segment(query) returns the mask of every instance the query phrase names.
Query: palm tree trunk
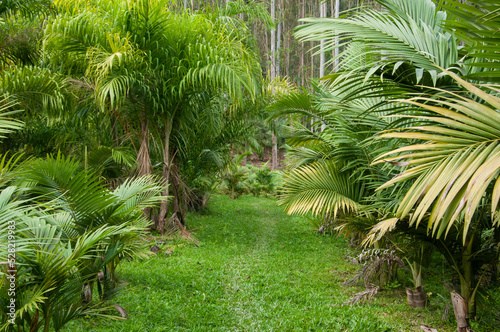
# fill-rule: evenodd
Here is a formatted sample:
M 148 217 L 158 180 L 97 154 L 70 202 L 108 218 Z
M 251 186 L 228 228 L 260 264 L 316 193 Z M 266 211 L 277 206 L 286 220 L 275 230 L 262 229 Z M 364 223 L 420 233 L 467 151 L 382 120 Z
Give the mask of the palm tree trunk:
M 164 179 L 165 183 L 165 188 L 162 194 L 165 197 L 163 202 L 161 203 L 158 218 L 157 230 L 162 234 L 164 233 L 165 229 L 166 222 L 166 218 L 168 211 L 168 201 L 170 178 L 169 180 L 171 166 L 171 162 L 169 145 L 170 137 L 172 126 L 171 120 L 168 120 L 165 129 L 164 155 L 163 170 L 162 175 Z
M 457 332 L 471 332 L 472 330 L 469 323 L 469 318 L 474 317 L 476 308 L 475 303 L 475 291 L 473 290 L 474 274 L 472 263 L 473 246 L 474 236 L 475 235 L 467 236 L 462 253 L 460 270 L 460 294 L 451 291 L 451 295 L 454 312 L 457 323 Z
M 245 155 L 243 161 L 243 165 L 246 166 L 248 162 L 248 159 L 246 153 L 248 151 L 247 142 L 246 140 L 244 143 L 244 151 Z
M 138 171 L 139 176 L 147 175 L 151 174 L 151 162 L 149 154 L 149 135 L 148 120 L 144 108 L 141 114 L 140 124 L 141 138 L 141 143 L 139 151 L 137 155 Z
M 462 275 L 460 289 L 461 296 L 465 299 L 468 305 L 468 312 L 470 317 L 474 317 L 476 312 L 475 298 L 475 294 L 473 291 L 474 273 L 472 265 L 473 244 L 474 236 L 473 234 L 470 238 L 468 238 L 462 253 Z
M 47 298 L 44 304 L 46 308 L 44 315 L 44 332 L 49 332 L 50 330 L 51 311 L 51 305 L 50 300 L 51 299 Z
M 453 303 L 454 312 L 457 322 L 457 332 L 473 332 L 469 323 L 468 307 L 467 302 L 461 295 L 451 291 L 452 305 Z
M 273 130 L 272 135 L 272 158 L 271 169 L 275 170 L 276 169 L 278 168 L 278 154 L 277 137 Z
M 383 262 L 380 268 L 379 277 L 379 283 L 380 287 L 385 287 L 388 283 L 390 280 L 390 274 L 389 267 L 387 262 Z M 377 249 L 384 249 L 386 248 L 385 243 L 385 239 L 383 238 L 380 240 L 375 242 L 374 244 L 374 248 Z
M 172 193 L 173 198 L 172 201 L 172 212 L 177 215 L 182 226 L 185 226 L 185 217 L 187 209 L 187 199 L 185 189 L 181 177 L 179 170 L 179 166 L 176 160 L 172 158 L 171 163 L 170 172 L 171 177 Z
M 115 146 L 117 146 L 119 145 L 118 128 L 118 115 L 116 114 L 116 110 L 113 110 L 112 113 L 114 116 L 112 122 L 112 130 L 113 138 Z
M 137 160 L 138 168 L 137 172 L 139 176 L 142 176 L 151 174 L 151 162 L 149 154 L 149 132 L 148 121 L 144 107 L 141 113 L 140 123 L 141 137 L 141 144 L 137 156 Z M 149 220 L 151 216 L 151 208 L 147 207 L 143 211 L 145 218 Z
M 410 268 L 412 273 L 415 289 L 406 288 L 407 298 L 408 304 L 413 307 L 420 308 L 425 308 L 427 303 L 427 295 L 424 290 L 423 286 L 422 269 L 422 265 L 418 261 L 414 260 L 410 265 Z

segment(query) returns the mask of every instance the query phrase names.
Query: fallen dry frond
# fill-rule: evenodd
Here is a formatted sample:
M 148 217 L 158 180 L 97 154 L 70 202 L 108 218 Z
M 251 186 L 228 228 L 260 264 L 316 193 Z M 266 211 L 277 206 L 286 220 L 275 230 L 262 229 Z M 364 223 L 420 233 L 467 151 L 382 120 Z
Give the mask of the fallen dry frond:
M 381 289 L 381 287 L 377 286 L 371 285 L 372 287 L 365 290 L 356 294 L 349 300 L 345 302 L 344 301 L 344 305 L 351 305 L 351 306 L 356 304 L 363 300 L 368 300 L 374 297 Z

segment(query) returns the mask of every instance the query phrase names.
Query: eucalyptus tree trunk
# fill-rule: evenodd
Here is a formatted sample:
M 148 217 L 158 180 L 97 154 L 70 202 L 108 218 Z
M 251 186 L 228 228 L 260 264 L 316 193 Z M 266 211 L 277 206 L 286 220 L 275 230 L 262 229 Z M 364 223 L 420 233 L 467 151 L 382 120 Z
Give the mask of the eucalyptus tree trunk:
M 319 76 L 321 77 L 325 76 L 325 54 L 324 50 L 326 41 L 323 38 L 320 42 L 320 59 Z M 321 18 L 325 18 L 327 13 L 327 4 L 326 2 L 322 2 L 321 4 L 320 2 L 320 16 Z
M 305 54 L 304 50 L 305 46 L 303 42 L 301 42 L 300 45 L 300 66 L 299 71 L 301 79 L 301 85 L 304 86 L 305 84 L 305 65 L 304 58 Z M 300 17 L 305 17 L 305 0 L 302 0 L 302 11 Z M 299 23 L 302 24 L 304 23 Z
M 275 27 L 272 27 L 270 34 L 271 34 L 270 40 L 271 48 L 271 68 L 270 73 L 271 79 L 272 81 L 275 77 L 276 73 L 276 31 Z M 274 23 L 276 18 L 275 11 L 275 0 L 271 0 L 271 19 Z
M 276 39 L 277 37 L 276 56 L 275 54 L 276 60 L 276 65 L 275 76 L 278 77 L 280 76 L 280 54 L 281 38 L 282 26 L 282 22 L 279 22 L 277 28 L 277 34 Z M 281 11 L 281 8 L 279 4 L 278 6 L 278 13 L 282 12 Z
M 276 29 L 273 27 L 271 30 L 271 63 L 270 78 L 272 82 L 276 77 Z M 272 130 L 272 152 L 271 169 L 275 170 L 278 166 L 278 159 L 277 138 L 274 130 Z M 275 5 L 275 0 L 271 0 L 271 18 L 274 23 L 276 18 L 275 8 L 276 4 Z M 276 119 L 275 122 L 276 124 Z
M 278 168 L 278 148 L 277 143 L 278 145 L 276 133 L 275 135 L 274 131 L 272 134 L 272 164 L 271 169 L 275 170 L 276 169 Z M 275 119 L 275 125 L 277 121 Z
M 325 43 L 327 42 L 323 38 L 320 42 L 320 59 L 319 76 L 320 78 L 324 76 L 325 76 Z M 320 17 L 325 18 L 327 15 L 327 4 L 326 2 L 322 2 L 321 4 L 320 2 Z M 321 126 L 321 131 L 323 131 L 326 129 L 326 125 L 323 123 Z
M 312 41 L 310 41 L 310 73 L 309 77 L 311 78 L 314 77 L 314 52 L 313 50 L 314 46 L 314 42 Z
M 290 34 L 286 23 L 287 14 L 286 16 L 287 11 L 286 10 L 287 6 L 285 0 L 281 0 L 280 10 L 283 9 L 282 16 L 283 20 L 282 21 L 283 41 L 284 47 L 284 53 L 285 59 L 284 57 L 285 65 L 285 74 L 288 78 L 290 75 L 290 56 L 291 52 L 290 45 Z
M 339 53 L 339 49 L 337 48 L 335 48 L 334 57 L 335 57 L 334 66 L 334 71 L 338 71 L 339 61 L 338 57 Z M 336 0 L 335 3 L 335 10 L 334 17 L 337 18 L 339 17 L 340 11 L 340 0 Z M 339 43 L 339 39 L 337 35 L 335 38 L 335 46 L 338 46 Z

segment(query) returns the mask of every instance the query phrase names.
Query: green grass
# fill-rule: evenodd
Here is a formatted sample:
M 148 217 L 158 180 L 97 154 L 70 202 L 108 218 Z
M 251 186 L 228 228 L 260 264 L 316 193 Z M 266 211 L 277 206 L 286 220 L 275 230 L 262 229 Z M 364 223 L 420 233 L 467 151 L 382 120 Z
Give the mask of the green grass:
M 128 309 L 130 319 L 122 321 L 83 319 L 70 323 L 65 331 L 329 331 L 418 331 L 420 325 L 429 324 L 441 331 L 454 331 L 454 323 L 450 320 L 445 322 L 441 320 L 441 311 L 436 307 L 424 310 L 411 309 L 407 305 L 404 295 L 397 291 L 384 291 L 371 300 L 356 306 L 346 306 L 342 304 L 362 288 L 344 286 L 342 283 L 358 269 L 344 258 L 351 253 L 344 238 L 317 235 L 306 219 L 285 215 L 274 199 L 245 196 L 233 201 L 225 196 L 217 196 L 211 200 L 209 215 L 189 215 L 188 221 L 189 227 L 200 242 L 199 248 L 179 239 L 168 242 L 164 247 L 173 248 L 173 254 L 169 256 L 159 253 L 147 260 L 124 263 L 118 273 L 122 281 L 128 283 L 113 301 Z

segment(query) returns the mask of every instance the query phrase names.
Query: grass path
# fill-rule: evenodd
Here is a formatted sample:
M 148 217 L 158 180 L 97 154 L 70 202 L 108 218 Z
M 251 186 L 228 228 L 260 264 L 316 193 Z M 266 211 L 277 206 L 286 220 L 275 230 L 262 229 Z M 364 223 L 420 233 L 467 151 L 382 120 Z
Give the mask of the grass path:
M 196 247 L 179 240 L 164 246 L 174 248 L 171 257 L 160 253 L 150 259 L 123 264 L 119 274 L 127 285 L 114 301 L 124 306 L 130 314 L 130 318 L 123 322 L 92 320 L 80 320 L 68 326 L 66 331 L 296 331 L 416 331 L 418 326 L 431 319 L 431 311 L 410 312 L 400 296 L 388 295 L 361 306 L 342 306 L 343 302 L 360 289 L 342 286 L 342 282 L 357 268 L 343 259 L 349 252 L 343 238 L 316 235 L 305 219 L 285 215 L 273 199 L 243 197 L 233 201 L 223 196 L 212 198 L 209 215 L 191 215 L 188 220 L 191 229 L 196 228 L 193 233 L 200 241 L 200 246 Z

